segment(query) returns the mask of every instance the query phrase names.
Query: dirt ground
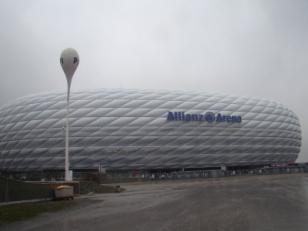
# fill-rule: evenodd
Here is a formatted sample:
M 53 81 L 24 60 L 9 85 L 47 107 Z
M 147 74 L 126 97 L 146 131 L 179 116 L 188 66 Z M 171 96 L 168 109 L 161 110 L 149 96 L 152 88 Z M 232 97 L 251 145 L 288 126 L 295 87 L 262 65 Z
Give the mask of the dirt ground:
M 187 231 L 191 230 L 214 231 L 222 230 L 227 231 L 249 230 L 258 231 L 265 231 L 269 230 L 278 231 L 306 231 L 308 226 L 308 174 L 293 174 L 291 175 L 253 176 L 188 181 L 174 181 L 162 182 L 121 184 L 127 191 L 116 194 L 99 194 L 77 198 L 78 206 L 60 212 L 43 214 L 33 219 L 0 227 L 0 230 L 37 230 L 44 231 L 55 230 L 59 231 L 66 230 L 82 231 L 86 230 L 139 231 L 155 231 L 180 230 Z

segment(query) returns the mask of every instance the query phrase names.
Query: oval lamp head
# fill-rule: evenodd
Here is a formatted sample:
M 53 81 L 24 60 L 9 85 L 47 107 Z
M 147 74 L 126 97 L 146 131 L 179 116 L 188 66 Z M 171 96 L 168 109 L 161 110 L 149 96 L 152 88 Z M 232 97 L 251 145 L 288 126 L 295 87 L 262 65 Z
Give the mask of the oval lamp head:
M 63 50 L 60 57 L 60 63 L 65 74 L 68 82 L 70 83 L 73 76 L 78 66 L 79 62 L 79 56 L 76 50 L 72 48 L 67 48 Z

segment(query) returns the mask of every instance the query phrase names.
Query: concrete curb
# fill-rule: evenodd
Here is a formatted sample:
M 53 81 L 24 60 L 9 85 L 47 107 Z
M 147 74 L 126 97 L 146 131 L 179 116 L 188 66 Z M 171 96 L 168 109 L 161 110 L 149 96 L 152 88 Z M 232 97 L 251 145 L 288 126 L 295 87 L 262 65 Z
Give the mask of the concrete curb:
M 36 202 L 46 201 L 50 201 L 53 199 L 51 198 L 42 198 L 44 199 L 39 199 L 23 200 L 16 201 L 4 202 L 0 202 L 0 207 L 3 206 L 17 204 L 27 203 Z

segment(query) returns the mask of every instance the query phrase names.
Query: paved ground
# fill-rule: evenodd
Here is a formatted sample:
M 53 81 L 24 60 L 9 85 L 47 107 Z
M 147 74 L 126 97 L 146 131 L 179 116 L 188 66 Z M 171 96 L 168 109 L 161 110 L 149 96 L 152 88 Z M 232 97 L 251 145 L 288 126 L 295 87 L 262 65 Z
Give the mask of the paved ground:
M 214 231 L 221 230 L 228 231 L 232 230 L 277 231 L 295 231 L 299 230 L 304 231 L 308 230 L 308 174 L 294 174 L 292 175 L 258 176 L 203 180 L 191 182 L 185 181 L 139 184 L 125 184 L 126 192 L 118 194 L 101 194 L 85 199 L 79 199 L 80 205 L 69 210 L 41 215 L 28 221 L 17 223 L 0 228 L 0 230 L 42 230 L 46 231 L 53 230 L 59 231 L 64 230 L 90 230 L 135 231 L 180 230 L 187 231 L 191 230 Z

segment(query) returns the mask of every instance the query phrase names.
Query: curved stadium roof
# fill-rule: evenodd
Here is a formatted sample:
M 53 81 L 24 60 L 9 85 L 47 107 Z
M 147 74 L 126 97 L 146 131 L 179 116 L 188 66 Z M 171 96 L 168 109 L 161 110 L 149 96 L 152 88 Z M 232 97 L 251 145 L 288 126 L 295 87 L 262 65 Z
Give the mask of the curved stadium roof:
M 73 92 L 71 96 L 70 133 L 70 149 L 71 167 L 75 169 L 96 169 L 99 164 L 111 169 L 135 169 L 172 168 L 195 168 L 225 165 L 244 165 L 288 162 L 296 159 L 300 150 L 301 140 L 301 133 L 298 118 L 294 113 L 280 104 L 267 100 L 193 92 L 137 90 L 124 90 L 120 89 L 110 90 L 97 90 Z M 64 93 L 47 93 L 38 95 L 21 98 L 12 103 L 0 108 L 0 169 L 18 171 L 49 169 L 64 169 L 64 124 L 66 100 Z M 210 112 L 216 115 L 236 116 L 242 120 L 237 122 L 217 121 L 209 122 L 205 120 L 199 121 L 167 120 L 168 113 L 182 112 L 193 115 L 205 115 Z

